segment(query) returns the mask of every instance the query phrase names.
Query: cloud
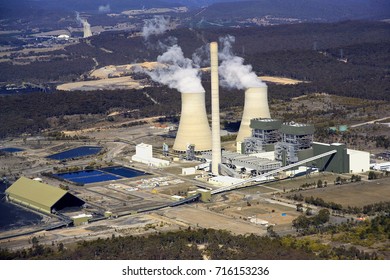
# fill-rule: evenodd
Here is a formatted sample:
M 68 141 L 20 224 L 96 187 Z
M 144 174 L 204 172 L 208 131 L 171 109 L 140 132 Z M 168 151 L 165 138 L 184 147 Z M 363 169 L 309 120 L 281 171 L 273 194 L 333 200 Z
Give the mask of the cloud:
M 144 25 L 142 30 L 142 34 L 145 40 L 146 40 L 152 35 L 158 35 L 163 34 L 167 29 L 168 31 L 169 23 L 169 19 L 159 15 L 160 16 L 155 16 L 151 19 L 148 19 L 144 21 Z
M 106 5 L 102 5 L 98 7 L 98 11 L 101 13 L 108 13 L 112 10 L 110 10 L 110 5 L 108 4 Z

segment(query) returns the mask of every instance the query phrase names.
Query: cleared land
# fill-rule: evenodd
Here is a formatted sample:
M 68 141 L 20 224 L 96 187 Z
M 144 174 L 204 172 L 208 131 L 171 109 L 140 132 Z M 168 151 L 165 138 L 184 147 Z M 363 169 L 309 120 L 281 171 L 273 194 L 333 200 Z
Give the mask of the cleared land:
M 305 197 L 310 197 L 310 196 L 322 198 L 325 202 L 334 202 L 340 204 L 344 207 L 350 206 L 353 207 L 361 207 L 365 205 L 381 202 L 388 201 L 390 200 L 390 180 L 387 178 L 383 179 L 366 182 L 368 181 L 365 181 L 343 185 L 332 186 L 325 188 L 308 190 L 299 192 Z
M 259 78 L 265 82 L 269 82 L 278 84 L 287 85 L 293 85 L 301 83 L 304 83 L 304 81 L 288 78 L 281 77 L 267 76 L 260 76 Z
M 165 210 L 163 215 L 168 218 L 172 220 L 179 221 L 190 225 L 194 227 L 209 228 L 219 229 L 224 230 L 230 231 L 235 234 L 248 234 L 252 233 L 261 235 L 266 233 L 265 228 L 258 225 L 251 224 L 247 222 L 241 221 L 228 216 L 217 213 L 204 209 L 187 206 L 180 206 L 182 207 L 170 208 Z
M 98 80 L 68 83 L 57 86 L 58 90 L 72 91 L 73 90 L 82 90 L 86 91 L 91 90 L 128 89 L 136 89 L 143 88 L 147 86 L 145 82 L 132 79 L 132 77 L 126 75 L 131 75 L 138 67 L 147 70 L 151 70 L 162 65 L 157 62 L 145 62 L 143 63 L 116 65 L 109 65 L 95 70 L 90 73 L 90 77 L 94 78 Z M 289 85 L 297 84 L 304 82 L 299 80 L 281 77 L 261 76 L 260 78 L 264 81 L 278 84 Z M 209 71 L 209 67 L 201 69 L 204 71 Z
M 143 84 L 141 80 L 135 80 L 128 76 L 124 77 L 112 78 L 98 80 L 88 81 L 84 81 L 64 84 L 57 86 L 57 90 L 72 91 L 76 90 L 87 91 L 101 90 L 120 89 L 141 89 L 148 86 Z
M 90 76 L 96 78 L 103 79 L 116 76 L 118 77 L 125 74 L 131 74 L 134 70 L 134 69 L 139 67 L 144 69 L 149 70 L 156 68 L 159 64 L 158 62 L 145 62 L 143 63 L 132 64 L 118 65 L 110 65 L 97 69 L 92 72 Z

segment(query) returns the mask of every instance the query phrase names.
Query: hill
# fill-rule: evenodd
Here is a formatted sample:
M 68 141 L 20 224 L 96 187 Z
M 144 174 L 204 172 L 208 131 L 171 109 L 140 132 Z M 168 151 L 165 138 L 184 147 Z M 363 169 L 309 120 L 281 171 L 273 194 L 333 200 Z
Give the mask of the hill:
M 229 21 L 240 19 L 269 16 L 287 18 L 295 18 L 308 21 L 337 21 L 349 19 L 380 19 L 390 17 L 390 2 L 383 0 L 346 0 L 342 1 L 332 0 L 325 1 L 317 0 L 296 0 L 292 1 L 286 0 L 259 0 L 257 1 L 240 1 L 224 3 L 216 3 L 209 6 L 196 16 L 200 19 L 203 18 L 207 20 L 213 20 L 217 19 Z

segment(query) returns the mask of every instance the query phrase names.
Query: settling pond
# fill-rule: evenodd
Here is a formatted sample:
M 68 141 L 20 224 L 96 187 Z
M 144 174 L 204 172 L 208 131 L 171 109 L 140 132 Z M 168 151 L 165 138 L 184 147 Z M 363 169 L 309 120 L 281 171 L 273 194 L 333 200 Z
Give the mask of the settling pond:
M 47 158 L 57 160 L 63 160 L 75 158 L 78 158 L 86 156 L 98 154 L 102 149 L 102 147 L 96 146 L 81 146 L 83 147 L 79 147 L 72 149 L 68 150 L 58 153 L 48 156 L 47 157 Z
M 129 168 L 121 166 L 113 166 L 115 167 L 110 167 L 99 169 L 78 171 L 76 172 L 70 172 L 64 173 L 54 174 L 54 177 L 72 182 L 78 184 L 87 184 L 101 182 L 117 180 L 127 178 L 131 178 L 150 174 L 144 172 Z

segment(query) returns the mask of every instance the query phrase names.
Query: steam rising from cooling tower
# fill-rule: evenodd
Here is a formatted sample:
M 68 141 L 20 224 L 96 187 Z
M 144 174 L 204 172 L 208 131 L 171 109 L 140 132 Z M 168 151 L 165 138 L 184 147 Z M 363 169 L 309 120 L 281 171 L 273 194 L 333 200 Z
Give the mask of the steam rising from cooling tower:
M 92 36 L 91 28 L 90 25 L 86 19 L 81 18 L 79 13 L 77 11 L 76 13 L 76 18 L 77 22 L 78 22 L 83 25 L 83 36 L 84 38 L 88 38 L 88 37 Z
M 181 93 L 181 114 L 179 126 L 173 149 L 180 152 L 185 152 L 189 144 L 193 144 L 196 152 L 211 150 L 211 133 L 207 117 L 205 102 L 205 91 L 201 83 L 200 72 L 198 67 L 194 65 L 191 59 L 185 58 L 181 47 L 175 44 L 167 48 L 166 52 L 157 57 L 157 61 L 159 66 L 153 70 L 149 71 L 142 69 L 137 69 L 149 75 L 155 81 L 177 90 Z
M 198 67 L 194 65 L 190 59 L 184 57 L 181 47 L 176 44 L 168 48 L 169 49 L 163 54 L 157 57 L 157 62 L 161 65 L 154 70 L 150 71 L 145 71 L 153 80 L 162 84 L 166 85 L 171 88 L 176 89 L 180 92 L 203 92 L 205 91 L 201 83 L 200 72 Z
M 232 45 L 235 41 L 235 37 L 228 35 L 223 38 L 220 38 L 220 42 L 221 42 L 223 46 L 222 50 L 219 55 L 222 62 L 219 68 L 219 72 L 221 79 L 221 86 L 229 88 L 246 89 L 252 87 L 261 87 L 266 86 L 257 76 L 252 70 L 252 65 L 244 65 L 244 59 L 240 57 L 233 55 L 232 50 Z
M 169 27 L 169 18 L 165 18 L 164 16 L 155 16 L 151 19 L 148 19 L 144 21 L 144 25 L 142 31 L 142 35 L 146 41 L 147 39 L 148 41 L 149 36 L 154 35 L 160 35 L 164 33 Z
M 245 89 L 245 98 L 243 114 L 240 127 L 236 141 L 242 141 L 247 137 L 251 137 L 250 120 L 254 118 L 270 118 L 270 114 L 268 105 L 267 90 L 266 84 L 262 82 L 252 70 L 252 65 L 244 65 L 244 59 L 240 57 L 233 55 L 232 50 L 232 45 L 235 41 L 235 37 L 229 35 L 219 40 L 222 42 L 223 48 L 220 57 L 222 62 L 219 68 L 219 72 L 221 77 L 221 85 L 228 88 Z

